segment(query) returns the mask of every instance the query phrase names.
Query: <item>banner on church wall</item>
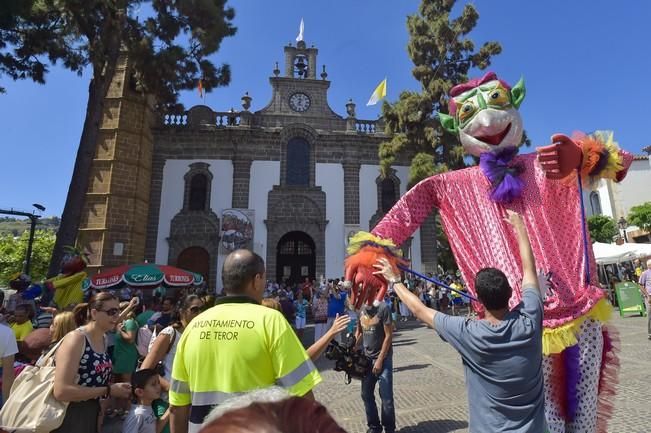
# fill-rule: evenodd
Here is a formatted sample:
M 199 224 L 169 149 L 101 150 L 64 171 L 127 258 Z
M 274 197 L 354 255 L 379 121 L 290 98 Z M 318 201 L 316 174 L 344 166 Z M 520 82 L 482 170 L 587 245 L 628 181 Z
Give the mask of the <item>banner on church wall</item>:
M 253 250 L 254 222 L 255 210 L 251 209 L 226 209 L 222 211 L 221 230 L 221 237 L 220 241 L 222 254 L 228 254 L 235 250 L 243 248 Z
M 345 224 L 344 227 L 344 250 L 346 250 L 349 244 L 349 239 L 362 229 L 361 228 L 358 224 Z

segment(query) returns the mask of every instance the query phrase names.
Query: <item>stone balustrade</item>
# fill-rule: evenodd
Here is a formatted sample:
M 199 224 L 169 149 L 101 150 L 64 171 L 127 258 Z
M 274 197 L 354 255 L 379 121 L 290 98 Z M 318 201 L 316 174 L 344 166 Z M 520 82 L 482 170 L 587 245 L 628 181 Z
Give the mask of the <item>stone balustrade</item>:
M 355 128 L 357 132 L 367 134 L 375 134 L 377 131 L 377 121 L 369 120 L 363 120 L 357 119 L 355 123 Z
M 204 106 L 197 106 L 183 113 L 175 113 L 165 114 L 162 119 L 162 125 L 168 127 L 201 127 L 210 126 L 219 128 L 226 127 L 237 127 L 246 122 L 242 122 L 243 116 L 241 112 L 229 111 L 219 112 L 215 112 Z

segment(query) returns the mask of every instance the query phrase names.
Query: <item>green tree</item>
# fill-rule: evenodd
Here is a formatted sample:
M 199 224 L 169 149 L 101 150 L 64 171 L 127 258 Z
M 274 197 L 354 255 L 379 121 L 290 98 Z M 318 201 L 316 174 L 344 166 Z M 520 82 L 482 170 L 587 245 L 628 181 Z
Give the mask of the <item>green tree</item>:
M 400 153 L 414 155 L 411 161 L 409 184 L 413 184 L 436 173 L 463 166 L 463 151 L 457 137 L 445 131 L 435 117 L 437 112 L 447 112 L 447 94 L 452 87 L 467 80 L 470 68 L 484 69 L 490 65 L 491 57 L 502 52 L 499 42 L 485 42 L 478 51 L 474 43 L 467 36 L 476 25 L 479 15 L 475 7 L 467 3 L 457 18 L 449 17 L 457 0 L 422 0 L 417 14 L 408 17 L 407 26 L 410 37 L 407 50 L 414 65 L 412 75 L 421 83 L 421 92 L 403 91 L 396 103 L 384 102 L 382 109 L 387 131 L 393 138 L 381 145 L 379 154 L 382 170 L 385 174 Z
M 29 236 L 29 231 L 24 231 L 20 237 L 15 237 L 10 234 L 4 234 L 0 235 L 0 286 L 7 287 L 8 281 L 12 275 L 23 270 Z M 33 281 L 39 281 L 45 279 L 47 273 L 49 261 L 56 237 L 54 231 L 38 229 L 35 233 L 32 253 L 31 268 L 31 276 Z
M 633 206 L 630 210 L 628 216 L 628 224 L 638 226 L 639 228 L 648 232 L 651 232 L 651 202 L 647 202 L 637 206 Z
M 226 0 L 5 0 L 0 11 L 0 72 L 14 79 L 30 79 L 43 84 L 49 64 L 59 63 L 79 75 L 88 66 L 92 71 L 85 119 L 73 173 L 50 266 L 51 275 L 57 272 L 63 245 L 74 245 L 89 180 L 91 164 L 95 153 L 104 101 L 120 55 L 127 54 L 134 69 L 132 80 L 134 87 L 155 97 L 159 108 L 177 105 L 178 91 L 195 88 L 200 78 L 206 91 L 230 83 L 230 70 L 228 65 L 217 66 L 207 57 L 217 52 L 224 37 L 232 36 L 236 30 L 230 23 L 234 17 L 234 10 L 225 6 Z
M 619 232 L 614 220 L 610 217 L 603 215 L 593 215 L 587 218 L 588 228 L 592 241 L 606 243 L 611 243 L 613 239 Z

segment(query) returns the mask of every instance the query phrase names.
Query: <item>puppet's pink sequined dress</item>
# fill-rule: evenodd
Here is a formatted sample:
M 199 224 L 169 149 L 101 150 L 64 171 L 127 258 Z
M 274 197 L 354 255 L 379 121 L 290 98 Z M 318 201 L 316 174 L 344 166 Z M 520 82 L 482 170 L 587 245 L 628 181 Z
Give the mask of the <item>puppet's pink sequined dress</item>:
M 520 213 L 525 221 L 535 257 L 537 268 L 551 274 L 552 286 L 544 305 L 544 327 L 555 328 L 586 314 L 605 294 L 597 285 L 597 277 L 592 249 L 588 240 L 590 284 L 586 284 L 583 236 L 580 214 L 580 200 L 577 181 L 568 186 L 559 181 L 547 180 L 533 153 L 515 157 L 514 162 L 525 167 L 521 177 L 525 186 L 521 197 L 508 205 L 497 204 L 490 199 L 491 184 L 478 166 L 437 175 L 424 180 L 407 192 L 374 229 L 372 233 L 400 245 L 419 227 L 427 215 L 435 208 L 439 210 L 444 229 L 448 237 L 459 267 L 471 293 L 474 294 L 474 275 L 483 267 L 494 267 L 504 271 L 515 291 L 510 301 L 511 308 L 521 301 L 521 269 L 516 237 L 513 230 L 505 220 L 507 208 Z M 631 155 L 623 152 L 625 171 L 632 161 Z

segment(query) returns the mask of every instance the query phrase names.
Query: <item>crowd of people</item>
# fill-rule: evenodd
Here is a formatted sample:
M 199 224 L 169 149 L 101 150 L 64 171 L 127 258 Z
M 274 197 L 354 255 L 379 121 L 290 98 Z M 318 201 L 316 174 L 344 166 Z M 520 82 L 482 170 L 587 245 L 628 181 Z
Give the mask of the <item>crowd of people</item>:
M 350 287 L 341 279 L 278 284 L 266 279 L 264 260 L 248 250 L 238 250 L 226 257 L 223 267 L 224 296 L 214 297 L 189 289 L 167 296 L 160 290 L 145 298 L 142 292 L 106 291 L 89 294 L 88 302 L 62 307 L 41 305 L 41 299 L 23 299 L 19 291 L 3 301 L 0 346 L 3 402 L 11 397 L 12 383 L 26 365 L 32 365 L 54 354 L 55 372 L 52 393 L 55 399 L 69 404 L 57 432 L 100 432 L 109 418 L 120 422 L 124 433 L 258 432 L 276 426 L 278 431 L 313 431 L 314 422 L 322 426 L 322 432 L 345 432 L 315 399 L 312 390 L 323 380 L 314 364 L 333 340 L 348 340 L 370 360 L 371 369 L 361 380 L 361 392 L 369 433 L 394 433 L 396 424 L 393 390 L 393 333 L 400 322 L 415 317 L 431 326 L 461 354 L 466 372 L 471 432 L 479 426 L 491 426 L 489 431 L 500 431 L 506 425 L 518 432 L 543 432 L 545 427 L 541 365 L 542 300 L 531 249 L 522 219 L 512 212 L 510 219 L 518 239 L 523 273 L 523 303 L 513 310 L 507 306 L 512 290 L 505 275 L 497 269 L 484 269 L 475 276 L 476 293 L 486 312 L 483 321 L 454 316 L 467 305 L 463 283 L 452 274 L 437 277 L 452 289 L 404 278 L 384 259 L 377 262 L 376 270 L 390 285 L 384 302 L 366 303 L 357 311 L 352 307 Z M 651 259 L 638 276 L 647 305 L 651 296 Z M 314 341 L 306 342 L 303 333 L 308 322 L 314 324 Z M 374 394 L 378 387 L 381 402 L 379 413 Z M 296 409 L 305 416 L 288 415 Z
M 186 327 L 194 318 L 216 304 L 217 317 L 223 317 L 219 306 L 229 297 L 228 266 L 224 266 L 225 298 L 210 296 L 200 289 L 197 295 L 190 289 L 167 295 L 163 288 L 146 291 L 126 287 L 110 291 L 90 291 L 86 293 L 87 302 L 60 307 L 54 303 L 52 296 L 26 297 L 19 289 L 4 299 L 5 291 L 0 291 L 2 314 L 0 326 L 0 356 L 2 360 L 2 400 L 9 398 L 14 379 L 28 365 L 34 365 L 51 351 L 56 369 L 53 391 L 54 399 L 69 403 L 63 420 L 56 432 L 84 432 L 101 431 L 104 424 L 111 419 L 121 422 L 125 433 L 185 431 L 180 427 L 171 431 L 170 395 L 174 395 L 174 361 Z M 319 358 L 333 339 L 341 341 L 343 336 L 356 339 L 357 346 L 361 346 L 364 333 L 362 324 L 370 321 L 367 311 L 356 311 L 350 303 L 349 291 L 341 278 L 327 280 L 323 277 L 318 281 L 307 278 L 299 283 L 265 281 L 257 301 L 269 310 L 277 310 L 286 329 L 290 329 L 295 352 L 300 352 L 306 342 L 305 357 L 311 362 Z M 363 348 L 372 358 L 384 360 L 391 353 L 390 334 L 400 323 L 414 318 L 410 309 L 391 290 L 380 308 L 382 320 L 373 342 L 366 344 Z M 425 304 L 445 311 L 465 304 L 453 301 L 462 297 L 432 284 L 407 279 L 404 284 Z M 385 386 L 392 373 L 391 364 L 387 362 L 372 369 L 376 373 L 363 383 L 368 416 L 373 417 L 375 383 L 379 381 L 381 396 L 388 401 L 387 394 L 393 391 Z M 458 279 L 449 275 L 438 278 L 462 292 L 463 288 Z M 314 340 L 308 345 L 303 334 L 308 322 L 314 324 Z M 390 409 L 383 403 L 382 418 L 396 417 Z M 271 371 L 269 386 L 277 379 Z M 384 333 L 384 324 L 390 325 L 390 332 Z

